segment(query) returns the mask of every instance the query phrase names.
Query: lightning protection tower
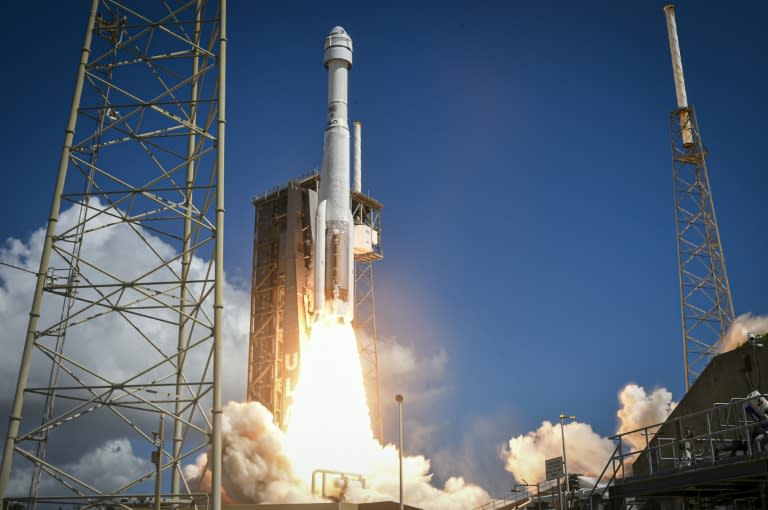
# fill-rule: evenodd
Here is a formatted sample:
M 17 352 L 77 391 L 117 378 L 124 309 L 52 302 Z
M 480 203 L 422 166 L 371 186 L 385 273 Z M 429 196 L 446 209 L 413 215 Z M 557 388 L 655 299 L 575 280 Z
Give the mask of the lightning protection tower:
M 686 391 L 716 353 L 716 346 L 734 319 L 734 309 L 706 166 L 706 151 L 702 142 L 694 108 L 688 105 L 676 27 L 674 6 L 668 5 L 665 10 L 678 108 L 670 113 L 670 122 L 675 200 L 675 210 L 683 333 L 685 379 Z
M 98 508 L 201 503 L 220 509 L 221 459 L 221 357 L 223 290 L 223 210 L 226 38 L 226 0 L 177 0 L 166 2 L 92 0 L 38 273 L 0 473 L 0 495 L 32 507 L 48 504 L 57 507 Z M 209 450 L 210 487 L 200 498 L 181 475 L 182 463 L 192 464 L 196 455 Z M 137 460 L 116 479 L 105 480 L 97 468 L 84 469 L 94 458 L 94 451 L 119 453 Z

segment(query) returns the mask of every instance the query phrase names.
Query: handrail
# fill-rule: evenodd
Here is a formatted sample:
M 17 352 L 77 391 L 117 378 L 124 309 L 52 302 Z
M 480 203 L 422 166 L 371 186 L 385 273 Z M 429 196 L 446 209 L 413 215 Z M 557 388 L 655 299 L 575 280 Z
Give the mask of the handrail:
M 755 427 L 768 422 L 768 416 L 760 420 L 747 415 L 748 401 L 756 397 L 746 398 L 731 398 L 728 403 L 715 403 L 712 407 L 611 436 L 612 440 L 617 441 L 617 445 L 598 479 L 602 479 L 612 464 L 614 472 L 606 487 L 615 482 L 618 477 L 617 461 L 622 467 L 626 458 L 647 455 L 648 465 L 642 464 L 641 468 L 648 468 L 648 475 L 671 468 L 675 470 L 686 469 L 694 469 L 696 464 L 709 465 L 729 456 L 736 456 L 741 452 L 747 458 L 754 456 Z M 631 436 L 636 438 L 639 433 L 646 437 L 646 446 L 641 450 L 630 449 L 625 452 L 622 445 Z M 590 498 L 599 490 L 597 484 L 590 492 Z M 693 433 L 698 426 L 706 430 L 702 433 Z M 658 435 L 663 431 L 664 435 Z
M 615 466 L 615 463 L 612 461 L 621 448 L 621 442 L 619 442 L 611 455 L 608 462 L 601 473 L 596 479 L 593 487 L 588 496 L 590 504 L 590 509 L 592 509 L 592 498 L 595 492 L 599 486 L 600 480 L 602 480 L 607 470 L 609 465 Z M 603 488 L 604 492 L 610 484 L 615 480 L 617 471 L 614 466 L 613 474 L 610 479 Z

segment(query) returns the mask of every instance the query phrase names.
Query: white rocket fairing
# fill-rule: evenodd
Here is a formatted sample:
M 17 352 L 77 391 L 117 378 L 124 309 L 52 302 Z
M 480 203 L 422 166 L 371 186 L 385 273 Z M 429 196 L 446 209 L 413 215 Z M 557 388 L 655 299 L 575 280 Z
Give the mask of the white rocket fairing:
M 348 71 L 352 65 L 352 41 L 343 28 L 336 26 L 326 38 L 324 44 L 324 63 L 329 72 L 328 91 L 328 121 L 324 137 L 324 153 L 320 179 L 316 222 L 315 249 L 315 311 L 319 314 L 330 314 L 342 321 L 352 321 L 354 313 L 354 285 L 353 224 L 350 205 L 350 136 L 347 118 L 347 95 Z

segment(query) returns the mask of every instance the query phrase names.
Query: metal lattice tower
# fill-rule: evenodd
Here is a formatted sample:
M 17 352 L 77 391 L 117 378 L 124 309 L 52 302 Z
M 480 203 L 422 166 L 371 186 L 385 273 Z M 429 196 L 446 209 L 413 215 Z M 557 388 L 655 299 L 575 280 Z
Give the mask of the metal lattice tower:
M 0 474 L 0 499 L 7 496 L 32 506 L 127 507 L 170 502 L 221 507 L 221 353 L 223 293 L 223 203 L 226 42 L 226 1 L 178 0 L 159 2 L 92 0 L 37 279 Z M 120 487 L 102 487 L 96 479 L 83 478 L 72 455 L 78 446 L 97 447 L 99 441 L 124 438 L 141 457 L 156 449 L 155 466 L 122 481 Z M 181 467 L 209 448 L 210 492 L 201 495 L 182 478 Z M 8 493 L 13 467 L 14 479 L 28 480 L 28 494 Z
M 379 243 L 373 252 L 355 256 L 355 318 L 354 323 L 363 375 L 374 434 L 380 441 L 384 442 L 382 409 L 380 395 L 380 385 L 378 373 L 378 359 L 374 276 L 373 263 L 383 258 L 383 252 Z M 356 225 L 364 226 L 381 235 L 381 204 L 371 198 L 353 191 L 352 195 L 353 219 Z
M 674 6 L 668 5 L 665 10 L 678 108 L 670 113 L 670 122 L 675 200 L 675 212 L 683 334 L 686 391 L 717 352 L 717 345 L 734 319 L 734 309 L 706 166 L 706 151 L 703 145 L 694 108 L 688 104 L 677 33 Z
M 689 107 L 676 110 L 670 114 L 670 125 L 672 136 L 673 171 L 675 198 L 675 216 L 681 298 L 686 384 L 687 390 L 712 358 L 717 354 L 717 344 L 724 335 L 734 318 L 734 310 L 709 182 L 705 159 L 706 153 L 702 143 L 694 108 Z M 685 130 L 689 129 L 693 143 L 684 143 Z M 680 118 L 688 118 L 687 124 L 681 123 Z

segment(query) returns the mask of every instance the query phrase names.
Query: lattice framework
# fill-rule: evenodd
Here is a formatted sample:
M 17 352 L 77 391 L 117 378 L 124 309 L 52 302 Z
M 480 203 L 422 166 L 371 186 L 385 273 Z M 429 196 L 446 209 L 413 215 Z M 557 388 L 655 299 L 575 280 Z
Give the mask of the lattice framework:
M 153 479 L 166 478 L 158 487 L 163 496 L 183 497 L 189 503 L 209 502 L 220 509 L 221 409 L 220 356 L 223 292 L 223 238 L 224 106 L 226 47 L 225 0 L 167 0 L 162 2 L 93 0 L 90 12 L 41 260 L 0 477 L 0 497 L 21 495 L 6 493 L 12 472 L 29 478 L 29 494 L 23 500 L 33 507 L 43 503 L 81 507 L 147 505 Z M 120 487 L 104 487 L 79 475 L 72 458 L 60 452 L 78 438 L 86 443 L 124 437 L 139 456 L 152 449 L 160 452 L 156 466 L 121 482 Z M 181 468 L 210 447 L 211 495 L 201 495 L 183 479 Z M 156 432 L 164 418 L 172 424 L 165 436 Z

